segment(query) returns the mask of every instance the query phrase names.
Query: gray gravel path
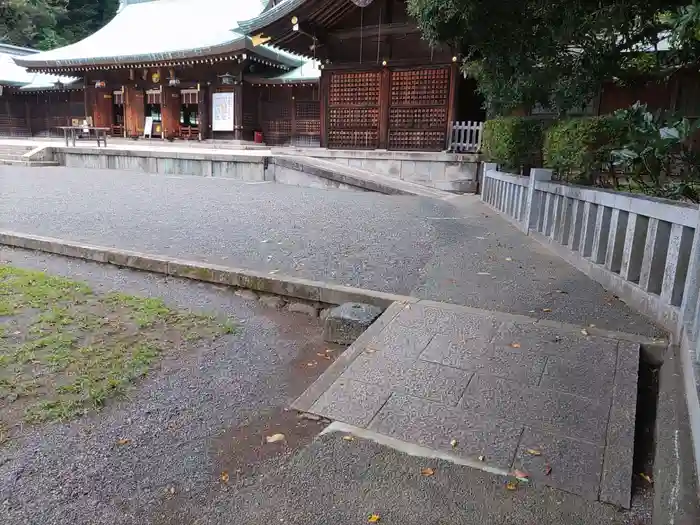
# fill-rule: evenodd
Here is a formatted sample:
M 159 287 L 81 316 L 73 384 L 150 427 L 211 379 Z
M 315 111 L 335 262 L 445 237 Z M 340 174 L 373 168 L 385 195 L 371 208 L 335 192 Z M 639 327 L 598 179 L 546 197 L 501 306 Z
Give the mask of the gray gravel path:
M 447 203 L 411 197 L 293 187 L 276 184 L 243 184 L 223 179 L 159 176 L 119 171 L 55 168 L 0 167 L 0 227 L 6 229 L 270 271 L 325 281 L 502 311 L 651 335 L 657 331 L 647 319 L 635 313 L 581 273 L 521 233 L 471 196 Z
M 220 497 L 233 499 L 235 491 L 252 484 L 262 472 L 282 466 L 294 449 L 311 441 L 323 426 L 317 422 L 304 420 L 285 408 L 331 363 L 315 355 L 329 347 L 322 342 L 320 321 L 300 314 L 281 313 L 238 298 L 227 289 L 47 255 L 0 248 L 0 260 L 22 267 L 44 270 L 88 282 L 95 290 L 123 292 L 163 298 L 169 305 L 228 315 L 241 322 L 242 330 L 213 344 L 203 345 L 185 356 L 165 357 L 161 364 L 131 391 L 128 399 L 112 402 L 100 413 L 65 424 L 60 423 L 24 428 L 24 435 L 0 447 L 0 525 L 38 524 L 188 524 L 211 509 L 212 502 Z M 263 445 L 264 437 L 280 432 L 288 436 L 285 444 Z M 221 472 L 229 472 L 229 485 L 220 483 Z M 131 439 L 129 445 L 117 446 L 118 439 Z
M 570 494 L 537 485 L 521 486 L 515 493 L 505 489 L 503 478 L 454 464 L 407 455 L 358 438 L 348 442 L 339 434 L 316 437 L 323 424 L 300 419 L 283 408 L 319 374 L 327 362 L 308 368 L 320 345 L 318 322 L 297 314 L 282 314 L 245 301 L 219 287 L 25 251 L 0 248 L 0 261 L 87 281 L 96 291 L 116 290 L 163 298 L 171 305 L 236 316 L 244 330 L 215 346 L 205 346 L 178 360 L 167 360 L 131 391 L 128 399 L 109 403 L 100 413 L 66 424 L 54 424 L 27 430 L 24 436 L 0 449 L 0 522 L 4 525 L 91 524 L 138 525 L 240 525 L 281 523 L 299 525 L 362 524 L 375 512 L 386 525 L 509 525 L 513 524 L 584 525 L 629 525 L 635 516 Z M 263 437 L 279 431 L 287 435 L 287 446 L 261 445 Z M 424 466 L 434 468 L 434 475 L 426 478 L 419 473 Z M 219 477 L 223 469 L 230 473 L 229 484 L 222 484 Z M 126 436 L 132 443 L 118 447 L 115 441 Z

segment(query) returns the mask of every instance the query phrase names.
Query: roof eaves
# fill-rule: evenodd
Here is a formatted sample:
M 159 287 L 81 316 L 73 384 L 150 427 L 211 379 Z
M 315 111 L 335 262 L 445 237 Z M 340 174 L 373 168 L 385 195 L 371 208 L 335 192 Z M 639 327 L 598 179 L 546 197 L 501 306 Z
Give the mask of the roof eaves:
M 286 0 L 268 10 L 261 13 L 258 17 L 248 20 L 238 22 L 238 30 L 246 34 L 250 34 L 257 31 L 278 20 L 284 16 L 288 16 L 302 5 L 309 0 Z
M 38 61 L 16 57 L 15 63 L 31 70 L 47 67 L 69 67 L 74 66 L 122 64 L 177 60 L 209 55 L 241 51 L 248 48 L 247 43 L 249 39 L 237 33 L 233 33 L 235 39 L 220 45 L 169 52 L 147 54 L 141 55 L 131 55 L 107 57 L 99 57 L 84 59 L 78 59 Z

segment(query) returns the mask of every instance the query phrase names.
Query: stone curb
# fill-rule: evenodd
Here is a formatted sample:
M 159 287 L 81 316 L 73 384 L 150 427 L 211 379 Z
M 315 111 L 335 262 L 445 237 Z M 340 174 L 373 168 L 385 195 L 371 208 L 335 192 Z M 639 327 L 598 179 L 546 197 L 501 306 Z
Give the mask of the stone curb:
M 291 408 L 304 412 L 308 412 L 321 395 L 330 387 L 365 349 L 368 343 L 378 335 L 404 308 L 408 301 L 396 301 L 364 332 L 324 371 L 322 375 L 291 404 Z
M 108 247 L 99 246 L 53 238 L 7 231 L 0 231 L 0 245 L 45 252 L 161 274 L 248 289 L 259 292 L 300 299 L 313 302 L 337 305 L 347 302 L 363 302 L 385 309 L 395 302 L 417 302 L 415 298 L 387 293 L 319 282 L 288 276 L 272 275 L 256 271 L 144 253 Z

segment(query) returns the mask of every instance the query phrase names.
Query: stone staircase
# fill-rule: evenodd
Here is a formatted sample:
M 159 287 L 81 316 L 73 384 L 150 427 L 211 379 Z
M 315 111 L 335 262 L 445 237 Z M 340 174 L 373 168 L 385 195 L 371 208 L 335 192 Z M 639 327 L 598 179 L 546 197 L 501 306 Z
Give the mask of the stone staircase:
M 35 146 L 23 145 L 16 145 L 0 144 L 0 165 L 31 166 L 57 166 L 59 163 L 52 161 L 34 160 L 24 157 L 25 154 L 33 150 Z

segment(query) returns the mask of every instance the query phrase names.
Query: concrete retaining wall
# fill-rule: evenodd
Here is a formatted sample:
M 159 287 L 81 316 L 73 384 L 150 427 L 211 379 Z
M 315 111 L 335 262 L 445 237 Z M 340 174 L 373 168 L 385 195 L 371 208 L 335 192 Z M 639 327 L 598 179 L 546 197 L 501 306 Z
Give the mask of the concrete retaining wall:
M 465 193 L 476 193 L 480 162 L 479 154 L 459 154 L 435 152 L 415 152 L 332 150 L 309 148 L 286 148 L 282 150 L 273 150 L 273 154 L 277 151 L 285 154 L 320 158 L 350 167 L 357 168 L 446 191 Z

